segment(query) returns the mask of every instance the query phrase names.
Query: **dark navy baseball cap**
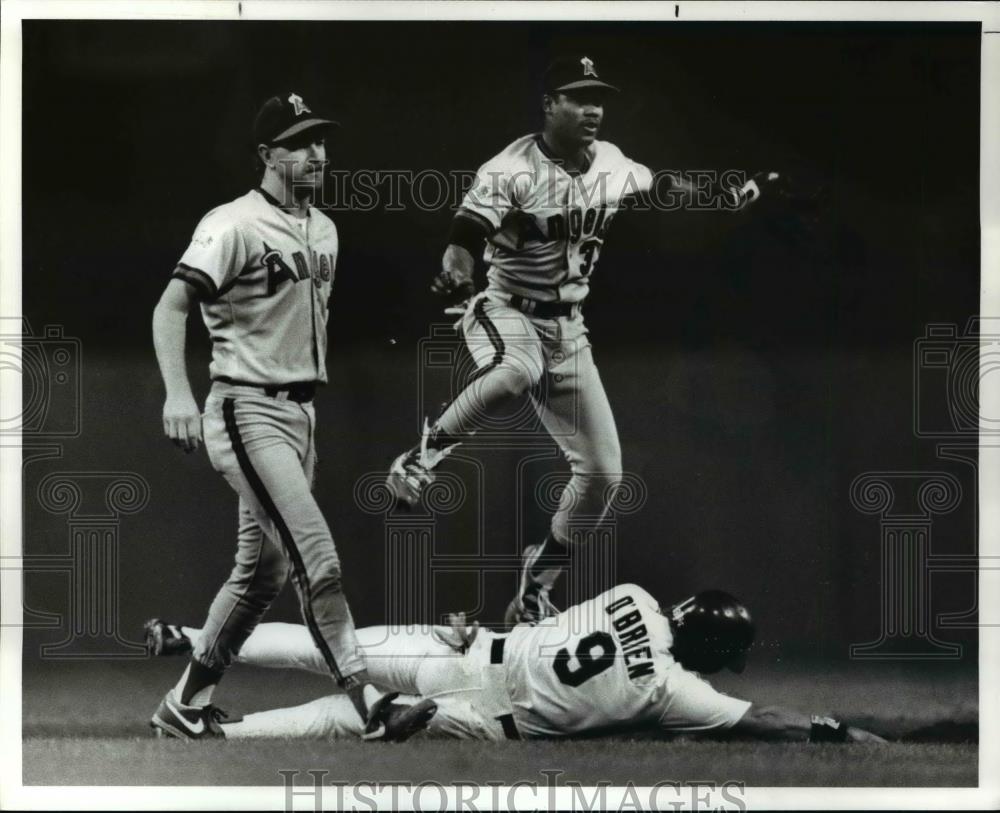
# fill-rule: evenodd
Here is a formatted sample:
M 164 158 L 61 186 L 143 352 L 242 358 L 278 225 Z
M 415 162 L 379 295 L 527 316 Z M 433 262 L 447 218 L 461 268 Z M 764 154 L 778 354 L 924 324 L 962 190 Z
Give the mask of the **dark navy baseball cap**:
M 254 124 L 254 135 L 257 144 L 274 144 L 291 138 L 309 129 L 316 128 L 328 129 L 340 125 L 336 121 L 314 113 L 301 96 L 294 91 L 274 96 L 265 101 L 257 115 Z
M 589 88 L 593 88 L 619 92 L 619 88 L 600 79 L 594 61 L 587 56 L 559 58 L 551 63 L 545 73 L 544 89 L 547 93 Z

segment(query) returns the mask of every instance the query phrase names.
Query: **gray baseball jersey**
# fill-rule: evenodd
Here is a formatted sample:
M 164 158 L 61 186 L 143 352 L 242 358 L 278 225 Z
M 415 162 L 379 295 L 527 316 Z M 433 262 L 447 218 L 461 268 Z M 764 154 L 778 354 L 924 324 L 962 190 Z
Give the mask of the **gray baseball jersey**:
M 590 165 L 580 174 L 569 174 L 549 152 L 541 135 L 528 135 L 515 141 L 480 167 L 475 182 L 463 200 L 460 213 L 483 220 L 491 235 L 483 258 L 489 265 L 489 283 L 505 291 L 540 301 L 582 302 L 588 292 L 591 273 L 597 261 L 610 222 L 627 196 L 649 190 L 654 176 L 650 169 L 626 157 L 616 145 L 596 140 L 589 153 Z
M 311 206 L 303 222 L 281 209 L 267 193 L 257 189 L 214 209 L 201 220 L 173 275 L 193 285 L 200 295 L 202 315 L 213 344 L 210 377 L 260 385 L 280 385 L 294 382 L 327 381 L 325 364 L 328 305 L 338 253 L 338 235 L 333 220 Z

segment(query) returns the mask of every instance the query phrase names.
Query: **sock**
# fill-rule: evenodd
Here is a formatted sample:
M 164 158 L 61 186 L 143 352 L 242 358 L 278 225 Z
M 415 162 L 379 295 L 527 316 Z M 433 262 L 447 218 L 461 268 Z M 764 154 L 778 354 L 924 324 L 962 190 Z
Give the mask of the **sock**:
M 176 696 L 181 704 L 193 706 L 207 706 L 211 701 L 212 693 L 223 675 L 223 671 L 211 669 L 192 658 L 174 691 Z
M 381 693 L 371 684 L 367 668 L 357 673 L 347 676 L 343 681 L 341 685 L 353 704 L 362 721 L 366 723 L 368 719 L 370 706 L 381 697 Z
M 554 535 L 550 532 L 542 544 L 542 548 L 537 558 L 531 565 L 529 569 L 529 575 L 535 580 L 551 588 L 565 566 L 570 564 L 570 551 L 568 546 L 556 539 Z
M 463 440 L 463 436 L 451 434 L 443 432 L 439 425 L 435 424 L 430 430 L 428 437 L 427 445 L 429 449 L 440 450 L 446 447 L 459 443 Z

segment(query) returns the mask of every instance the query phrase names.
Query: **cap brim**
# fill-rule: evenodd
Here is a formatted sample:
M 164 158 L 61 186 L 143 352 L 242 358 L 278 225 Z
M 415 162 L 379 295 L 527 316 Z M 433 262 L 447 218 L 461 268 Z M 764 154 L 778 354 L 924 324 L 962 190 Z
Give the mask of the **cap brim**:
M 333 127 L 338 127 L 339 123 L 333 120 L 318 118 L 311 118 L 297 122 L 271 139 L 272 143 L 276 143 L 293 137 L 307 130 L 315 128 L 320 128 L 327 129 Z
M 556 87 L 551 90 L 558 91 L 562 91 L 588 88 L 603 89 L 615 92 L 620 92 L 620 89 L 612 85 L 599 80 L 589 79 L 583 79 Z

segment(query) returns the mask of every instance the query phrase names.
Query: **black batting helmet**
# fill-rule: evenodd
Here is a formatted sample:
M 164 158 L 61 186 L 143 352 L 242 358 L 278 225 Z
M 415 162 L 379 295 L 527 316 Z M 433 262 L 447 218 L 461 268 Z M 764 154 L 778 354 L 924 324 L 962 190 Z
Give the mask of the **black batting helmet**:
M 674 640 L 671 650 L 674 657 L 684 668 L 701 673 L 711 674 L 727 667 L 736 672 L 742 672 L 745 665 L 747 652 L 754 640 L 755 630 L 749 611 L 737 598 L 721 590 L 707 590 L 674 605 L 668 612 Z

